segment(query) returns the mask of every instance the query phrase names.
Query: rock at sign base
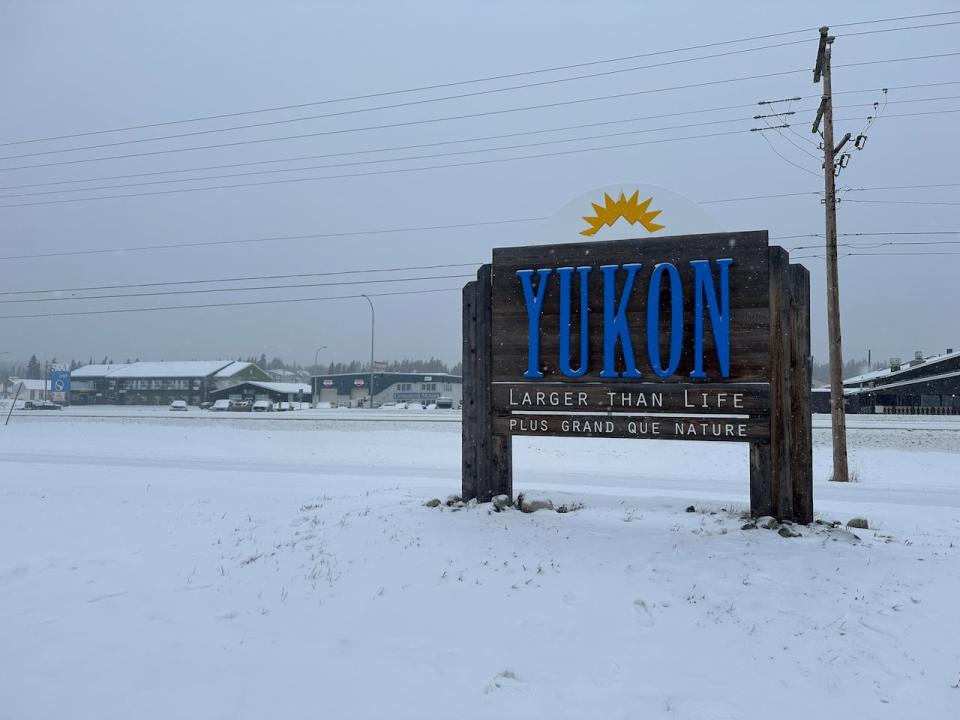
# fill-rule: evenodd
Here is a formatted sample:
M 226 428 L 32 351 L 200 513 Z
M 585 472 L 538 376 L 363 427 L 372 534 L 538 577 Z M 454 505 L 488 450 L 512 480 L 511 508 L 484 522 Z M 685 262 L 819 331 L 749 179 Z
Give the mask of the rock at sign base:
M 495 512 L 501 512 L 514 505 L 511 497 L 505 494 L 501 494 L 493 497 L 491 501 Z
M 696 511 L 696 510 L 695 506 L 691 505 L 686 508 L 686 512 L 688 513 L 692 513 Z
M 441 502 L 439 498 L 434 498 L 423 503 L 423 505 L 429 508 L 434 508 L 440 506 Z
M 546 498 L 528 497 L 521 493 L 517 498 L 517 505 L 520 510 L 525 513 L 532 513 L 541 510 L 553 510 L 554 508 L 552 501 Z
M 795 530 L 791 527 L 787 525 L 784 525 L 779 528 L 778 533 L 781 537 L 789 538 L 794 537 L 801 537 L 801 533 Z
M 864 529 L 869 529 L 868 522 L 866 518 L 858 517 L 854 517 L 849 520 L 846 525 L 851 528 Z
M 779 528 L 780 524 L 774 517 L 770 516 L 762 516 L 756 520 L 758 527 L 765 529 L 771 530 L 775 530 Z
M 749 530 L 756 529 L 757 526 L 755 521 L 749 521 L 741 526 L 741 530 Z
M 456 505 L 456 503 L 461 502 L 461 496 L 453 494 L 455 495 L 449 495 L 446 500 L 445 504 L 449 507 Z

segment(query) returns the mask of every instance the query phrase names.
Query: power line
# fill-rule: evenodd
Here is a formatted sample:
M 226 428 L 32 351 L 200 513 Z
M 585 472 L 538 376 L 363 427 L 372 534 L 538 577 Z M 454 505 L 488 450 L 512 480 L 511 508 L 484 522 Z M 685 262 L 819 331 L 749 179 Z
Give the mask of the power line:
M 575 104 L 711 86 L 794 74 L 809 71 L 805 69 L 800 69 L 761 74 L 629 92 L 591 98 L 577 99 L 517 108 L 513 108 L 412 121 L 400 122 L 357 128 L 321 131 L 276 137 L 245 140 L 181 148 L 175 148 L 90 158 L 83 158 L 0 168 L 0 172 L 57 166 L 177 153 L 300 139 L 329 135 L 414 125 L 494 115 Z M 932 55 L 876 60 L 837 66 L 846 67 L 928 59 L 960 55 L 960 51 Z M 59 150 L 25 155 L 0 157 L 0 160 L 63 152 Z M 180 136 L 166 136 L 151 139 L 167 139 Z M 326 116 L 315 116 L 307 119 L 313 119 Z M 90 149 L 91 147 L 68 149 Z M 143 139 L 129 142 L 143 142 Z M 124 142 L 110 145 L 128 144 Z
M 115 189 L 121 189 L 166 184 L 191 182 L 315 170 L 427 159 L 492 152 L 633 135 L 728 124 L 749 122 L 751 118 L 742 117 L 732 119 L 675 125 L 585 136 L 518 144 L 488 148 L 481 148 L 396 158 L 380 158 L 369 160 L 242 172 L 190 178 L 179 178 L 141 182 L 23 193 L 7 195 L 0 195 L 0 199 Z M 579 126 L 572 126 L 553 130 L 532 131 L 423 144 L 403 147 L 385 148 L 379 151 L 387 152 L 422 147 L 433 147 L 460 143 L 481 142 L 497 139 L 573 129 Z M 331 157 L 378 152 L 377 149 L 351 152 L 335 153 L 320 157 Z M 617 121 L 585 125 L 602 125 Z
M 423 265 L 382 267 L 303 273 L 239 276 L 151 282 L 6 291 L 0 292 L 0 296 L 14 296 L 91 291 L 152 288 L 191 285 L 339 276 L 361 274 L 371 274 L 435 270 L 481 266 L 481 261 Z M 960 231 L 880 231 L 868 232 L 838 233 L 842 237 L 931 236 L 960 235 Z M 960 244 L 960 240 L 935 240 L 929 241 L 896 240 L 877 243 L 840 243 L 841 246 L 869 249 L 895 245 L 947 245 Z M 823 233 L 807 233 L 783 236 L 772 236 L 770 241 L 780 241 L 804 238 L 823 238 Z M 59 300 L 77 300 L 110 298 L 118 296 L 96 296 L 92 297 L 75 297 L 53 298 Z M 821 245 L 803 245 L 789 248 L 790 252 L 819 248 Z M 437 278 L 396 278 L 394 282 Z M 235 288 L 235 290 L 257 290 L 266 288 Z M 144 294 L 131 294 L 118 297 L 138 297 Z M 278 287 L 285 289 L 298 286 L 283 285 Z
M 790 165 L 803 172 L 817 177 L 817 173 L 787 158 L 779 152 L 767 136 L 761 131 L 760 135 L 766 142 L 772 151 L 781 159 Z M 773 126 L 770 126 L 773 130 Z M 0 196 L 1 199 L 4 196 Z
M 715 81 L 618 93 L 614 94 L 493 110 L 468 113 L 416 120 L 349 128 L 336 129 L 276 137 L 243 140 L 182 148 L 170 148 L 152 151 L 67 160 L 45 163 L 0 168 L 0 172 L 68 165 L 178 153 L 310 138 L 348 133 L 412 126 L 465 119 L 472 119 L 532 110 L 547 109 L 585 103 L 617 99 L 677 90 L 770 77 L 801 72 L 799 69 L 777 73 L 741 77 Z
M 359 108 L 315 115 L 258 122 L 221 128 L 206 129 L 155 137 L 130 139 L 98 144 L 20 154 L 8 156 L 0 156 L 0 160 L 7 160 L 113 147 L 148 142 L 167 140 L 278 125 L 385 110 L 417 106 L 451 100 L 457 100 L 557 84 L 679 64 L 799 44 L 809 42 L 806 40 L 794 41 L 701 56 L 612 70 L 509 86 L 501 88 L 482 90 L 434 98 L 422 99 L 365 108 Z
M 409 278 L 399 278 L 372 280 L 237 288 L 218 288 L 141 293 L 59 298 L 43 298 L 0 301 L 1 304 L 32 302 L 95 300 L 229 292 L 247 292 L 278 289 L 291 289 L 393 282 L 412 282 L 430 280 L 472 278 L 472 274 L 442 275 Z M 128 308 L 73 312 L 14 315 L 1 315 L 0 319 L 10 319 L 67 316 L 151 311 L 284 303 L 362 297 L 361 295 L 320 298 L 303 298 L 171 306 L 140 308 Z M 959 255 L 960 252 L 905 252 L 873 253 L 847 252 L 840 257 L 859 256 L 863 257 L 882 256 L 925 256 Z M 402 295 L 454 290 L 458 288 L 447 288 L 381 293 L 368 295 Z M 142 287 L 154 285 L 185 284 L 189 282 L 220 282 L 216 280 L 177 282 L 105 287 Z M 477 266 L 481 263 L 447 264 L 439 267 Z M 807 259 L 823 256 L 814 255 L 793 255 L 792 259 Z M 379 272 L 379 270 L 355 270 L 342 272 Z M 802 248 L 793 248 L 794 252 L 808 248 Z M 48 291 L 21 291 L 23 292 L 54 292 Z
M 618 57 L 482 77 L 444 83 L 439 83 L 409 88 L 269 107 L 136 125 L 5 142 L 0 143 L 0 147 L 83 137 L 119 132 L 169 126 L 181 124 L 310 107 L 337 103 L 371 99 L 514 78 L 651 57 L 769 39 L 814 31 L 818 28 L 806 28 L 795 30 L 768 34 Z M 945 11 L 839 24 L 832 27 L 847 27 L 958 14 L 960 11 Z M 845 34 L 850 36 L 886 32 L 918 29 L 935 25 L 904 27 Z
M 874 257 L 897 256 L 919 257 L 928 256 L 951 256 L 960 255 L 960 252 L 954 252 L 945 251 L 941 252 L 916 252 L 870 253 L 847 252 L 838 254 L 838 258 L 842 259 L 850 257 Z M 791 257 L 791 260 L 813 259 L 814 258 L 825 259 L 824 255 L 818 254 L 811 254 Z
M 923 29 L 943 27 L 960 24 L 960 21 L 950 21 L 946 22 L 916 25 L 912 26 L 863 31 L 848 33 L 838 33 L 835 37 L 840 37 L 849 38 L 864 35 L 868 35 L 892 32 Z
M 567 150 L 503 158 L 497 158 L 412 168 L 403 168 L 319 176 L 248 182 L 209 186 L 201 188 L 181 188 L 89 197 L 1 204 L 0 208 L 6 208 L 56 204 L 159 195 L 176 194 L 209 190 L 297 183 L 313 181 L 375 176 L 449 168 L 465 167 L 569 155 L 638 146 L 710 138 L 740 134 L 748 131 L 736 130 L 681 137 Z
M 269 285 L 248 287 L 214 288 L 193 289 L 168 291 L 155 291 L 143 293 L 121 293 L 105 295 L 19 299 L 0 300 L 1 304 L 75 301 L 168 296 L 173 295 L 179 296 L 216 293 L 245 292 L 269 290 L 283 290 L 338 286 L 393 283 L 456 279 L 466 279 L 474 276 L 469 274 L 457 274 L 455 275 L 439 275 L 418 277 L 387 278 L 281 285 Z
M 893 246 L 922 246 L 945 245 L 959 245 L 960 241 L 956 240 L 938 240 L 934 241 L 888 241 L 876 243 L 854 243 L 850 242 L 842 243 L 837 243 L 838 247 L 844 247 L 864 249 L 878 249 L 882 247 Z M 815 245 L 803 245 L 789 248 L 789 252 L 823 248 L 822 244 Z
M 841 202 L 848 203 L 866 203 L 891 205 L 944 206 L 960 206 L 960 202 L 921 201 L 887 200 L 863 199 L 856 199 L 844 198 Z
M 19 315 L 0 315 L 0 319 L 23 319 L 86 316 L 110 314 L 152 312 L 176 310 L 247 306 L 327 301 L 360 298 L 365 296 L 380 297 L 414 295 L 444 292 L 462 292 L 461 286 L 453 288 L 442 288 L 335 296 L 231 302 L 137 308 L 132 308 L 23 314 Z M 944 252 L 940 253 L 846 253 L 842 257 L 855 256 L 866 257 L 888 255 L 920 256 L 925 255 L 960 255 L 960 253 Z M 808 259 L 822 257 L 818 255 L 796 256 L 792 259 Z
M 326 301 L 332 300 L 355 299 L 365 297 L 380 297 L 414 295 L 442 292 L 462 292 L 462 287 L 454 288 L 441 288 L 417 290 L 319 297 L 215 303 L 191 305 L 168 306 L 141 308 L 125 308 L 115 309 L 26 314 L 22 315 L 0 315 L 0 319 L 17 319 L 96 315 L 125 313 L 152 312 L 174 310 L 245 306 Z
M 0 190 L 9 190 L 135 178 L 256 166 L 271 164 L 405 150 L 484 141 L 586 128 L 620 124 L 687 115 L 693 115 L 756 107 L 756 102 L 741 104 L 706 108 L 588 123 L 494 135 L 415 144 L 311 155 L 305 155 L 267 160 L 222 164 L 188 168 L 142 172 L 108 176 L 4 186 L 0 186 Z M 902 103 L 927 102 L 945 100 L 960 99 L 960 95 L 892 101 L 889 104 Z M 838 106 L 839 108 L 873 107 L 871 102 Z M 184 178 L 180 181 L 187 181 L 197 178 Z M 735 120 L 717 121 L 718 122 L 732 122 Z M 684 125 L 673 127 L 690 127 Z
M 633 147 L 743 134 L 750 130 L 734 130 L 721 132 L 575 149 L 502 158 L 498 158 L 407 168 L 388 169 L 351 173 L 237 183 L 198 187 L 178 188 L 131 193 L 0 204 L 0 208 L 22 207 L 185 193 L 251 187 L 384 175 L 493 164 Z M 642 130 L 594 136 L 515 145 L 506 147 L 479 149 L 393 159 L 363 161 L 292 169 L 232 174 L 221 177 L 238 177 L 279 172 L 292 172 L 305 170 L 420 160 L 440 157 L 498 151 L 636 134 L 654 130 Z M 217 177 L 209 177 L 168 181 L 122 184 L 109 187 L 118 189 L 170 182 L 184 182 L 210 180 Z M 92 190 L 96 188 L 83 188 L 69 190 L 28 193 L 1 197 L 11 198 Z M 960 110 L 943 110 L 902 115 L 908 117 L 956 112 Z M 902 116 L 889 114 L 888 119 Z
M 32 294 L 75 292 L 103 290 L 143 288 L 161 287 L 179 285 L 188 285 L 266 280 L 291 279 L 313 277 L 340 276 L 344 275 L 446 269 L 464 267 L 478 267 L 482 262 L 473 263 L 454 263 L 427 265 L 345 270 L 310 273 L 282 274 L 250 276 L 240 276 L 204 279 L 140 283 L 41 289 L 35 290 L 5 291 L 0 294 L 6 296 Z M 80 298 L 64 298 L 68 299 L 82 299 Z
M 411 232 L 421 232 L 492 226 L 543 221 L 547 217 L 533 217 L 439 225 L 365 230 L 262 237 L 256 238 L 164 244 L 118 248 L 104 248 L 81 250 L 60 251 L 18 255 L 0 256 L 0 261 L 8 261 L 59 257 L 138 252 L 158 250 L 261 243 L 310 239 L 328 239 Z
M 350 231 L 271 236 L 251 238 L 159 244 L 142 246 L 101 248 L 0 256 L 0 261 L 9 261 L 106 254 L 121 254 L 160 250 L 237 245 L 311 239 L 328 239 L 411 232 L 425 232 L 495 226 L 501 225 L 539 222 L 550 219 L 544 215 L 539 217 L 516 218 L 464 223 L 417 226 Z M 784 198 L 819 196 L 819 191 L 796 192 L 701 200 L 699 204 L 710 204 Z M 847 188 L 845 192 L 864 192 L 890 190 L 923 189 L 958 187 L 960 183 L 927 183 L 929 184 Z M 801 234 L 771 238 L 777 240 L 823 236 L 819 234 Z M 881 233 L 843 233 L 850 236 L 867 235 L 876 235 Z M 939 234 L 938 232 L 916 234 Z

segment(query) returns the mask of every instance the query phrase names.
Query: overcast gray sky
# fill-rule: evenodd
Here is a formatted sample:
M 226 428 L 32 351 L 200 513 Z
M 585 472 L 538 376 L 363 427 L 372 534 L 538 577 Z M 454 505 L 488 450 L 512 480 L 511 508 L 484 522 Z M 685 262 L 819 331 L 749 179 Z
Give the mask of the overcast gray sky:
M 958 9 L 955 2 L 718 3 L 714 2 L 295 2 L 60 2 L 0 0 L 0 143 L 339 98 L 610 58 L 831 24 Z M 0 209 L 0 256 L 451 224 L 549 215 L 583 191 L 628 179 L 663 186 L 698 201 L 823 189 L 809 129 L 815 98 L 793 103 L 797 134 L 765 136 L 793 166 L 776 155 L 759 132 L 455 168 Z M 812 33 L 752 42 L 754 46 L 808 38 L 803 44 L 545 86 L 228 132 L 0 161 L 0 187 L 17 186 L 447 141 L 820 94 L 809 73 L 475 118 L 212 149 L 17 170 L 3 168 L 419 120 L 812 67 L 818 41 Z M 334 301 L 54 318 L 0 319 L 0 348 L 14 357 L 192 359 L 268 354 L 309 363 L 321 344 L 323 361 L 363 358 L 369 353 L 369 308 L 361 298 Z M 502 226 L 0 261 L 3 291 L 487 261 L 493 246 L 529 243 L 533 228 L 523 223 Z M 845 356 L 889 357 L 960 346 L 957 309 L 960 245 L 895 246 L 886 252 L 950 252 L 954 255 L 849 257 L 840 261 Z M 958 84 L 889 92 L 887 109 L 839 179 L 842 186 L 865 187 L 960 182 L 956 115 L 891 116 L 960 108 L 960 99 L 916 100 L 960 96 Z M 464 162 L 756 127 L 746 108 L 486 142 L 203 172 L 199 176 L 422 155 L 738 118 L 742 122 L 494 152 L 136 188 L 0 199 L 9 204 Z M 751 47 L 749 43 L 452 88 L 1 148 L 1 157 L 394 104 Z M 434 355 L 455 363 L 460 352 L 458 292 L 376 298 L 378 359 Z M 960 231 L 958 188 L 850 193 L 840 209 L 841 233 Z M 109 300 L 1 304 L 0 315 L 319 296 L 461 286 L 461 278 L 422 282 Z M 960 15 L 838 29 L 833 64 L 959 51 L 960 25 L 855 36 L 850 32 L 958 20 Z M 769 229 L 772 237 L 824 232 L 822 205 L 812 196 L 709 204 L 706 209 L 727 229 Z M 960 57 L 835 69 L 834 92 L 960 79 Z M 861 129 L 870 108 L 881 92 L 837 96 L 837 134 Z M 814 354 L 826 358 L 823 259 L 804 260 L 812 274 Z M 94 186 L 188 177 L 159 175 L 90 183 Z M 846 240 L 960 240 L 960 234 Z M 1 195 L 61 190 L 82 184 L 0 190 Z M 788 248 L 823 242 L 808 238 L 781 241 Z

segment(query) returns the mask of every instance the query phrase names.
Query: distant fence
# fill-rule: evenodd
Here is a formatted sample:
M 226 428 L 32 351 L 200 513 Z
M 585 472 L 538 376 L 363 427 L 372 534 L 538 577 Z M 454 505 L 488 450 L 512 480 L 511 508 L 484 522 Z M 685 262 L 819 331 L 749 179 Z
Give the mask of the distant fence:
M 917 415 L 960 415 L 960 408 L 939 406 L 931 407 L 909 406 L 876 406 L 875 414 Z

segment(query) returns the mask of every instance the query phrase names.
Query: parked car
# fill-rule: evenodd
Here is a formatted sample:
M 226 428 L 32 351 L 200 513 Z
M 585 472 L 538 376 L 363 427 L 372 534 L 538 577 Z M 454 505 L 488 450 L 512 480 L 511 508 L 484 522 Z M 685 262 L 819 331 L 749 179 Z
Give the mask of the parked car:
M 252 411 L 257 412 L 270 412 L 274 411 L 274 405 L 272 401 L 268 400 L 258 400 L 253 403 L 252 407 Z
M 228 410 L 232 411 L 239 412 L 250 412 L 252 409 L 252 402 L 248 400 L 231 400 Z
M 199 405 L 200 409 L 206 410 L 211 408 L 214 404 L 213 402 L 207 401 L 205 402 L 204 402 Z
M 453 399 L 449 397 L 439 397 L 436 401 L 436 408 L 441 409 L 453 409 Z
M 382 403 L 379 407 L 381 408 L 388 409 L 394 409 L 397 407 L 397 403 L 392 401 Z
M 25 401 L 23 405 L 23 409 L 28 410 L 61 410 L 62 406 L 53 402 L 43 401 L 36 402 L 32 401 Z
M 187 411 L 188 407 L 186 401 L 182 400 L 176 400 L 171 403 L 169 410 L 174 411 Z
M 208 408 L 212 411 L 226 411 L 230 409 L 231 403 L 230 399 L 218 399 Z

